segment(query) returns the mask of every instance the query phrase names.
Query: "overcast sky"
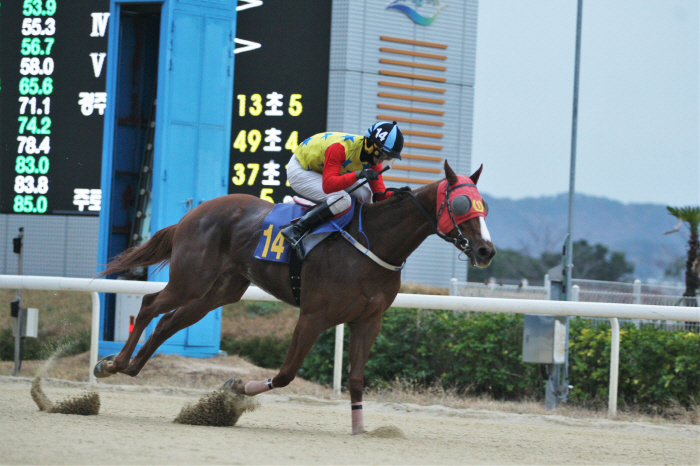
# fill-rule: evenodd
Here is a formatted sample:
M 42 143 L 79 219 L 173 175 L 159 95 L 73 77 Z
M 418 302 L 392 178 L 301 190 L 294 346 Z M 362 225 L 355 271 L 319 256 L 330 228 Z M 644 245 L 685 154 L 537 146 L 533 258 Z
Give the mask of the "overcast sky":
M 606 197 L 625 202 L 682 205 L 700 205 L 700 101 L 699 0 L 584 0 L 580 81 L 576 192 Z M 485 166 L 480 186 L 484 192 L 497 197 L 519 198 L 568 192 L 576 21 L 576 0 L 479 0 L 472 167 Z

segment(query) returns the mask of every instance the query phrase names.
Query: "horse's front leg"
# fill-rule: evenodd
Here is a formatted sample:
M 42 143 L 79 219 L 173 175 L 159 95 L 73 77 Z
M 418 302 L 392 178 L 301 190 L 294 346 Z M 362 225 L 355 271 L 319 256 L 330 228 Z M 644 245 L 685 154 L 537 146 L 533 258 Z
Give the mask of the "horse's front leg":
M 365 367 L 372 347 L 378 335 L 381 328 L 382 313 L 378 313 L 367 320 L 359 322 L 352 322 L 348 323 L 350 334 L 349 355 L 350 371 L 348 384 L 351 398 L 352 430 L 353 435 L 361 434 L 366 431 L 364 427 L 362 399 Z
M 287 386 L 295 377 L 305 358 L 322 331 L 326 330 L 328 326 L 325 319 L 321 319 L 315 315 L 306 315 L 302 314 L 297 322 L 290 345 L 281 369 L 275 377 L 266 380 L 258 381 L 251 381 L 245 384 L 239 379 L 226 381 L 225 385 L 233 389 L 241 394 L 252 396 L 268 391 L 274 388 L 281 388 Z

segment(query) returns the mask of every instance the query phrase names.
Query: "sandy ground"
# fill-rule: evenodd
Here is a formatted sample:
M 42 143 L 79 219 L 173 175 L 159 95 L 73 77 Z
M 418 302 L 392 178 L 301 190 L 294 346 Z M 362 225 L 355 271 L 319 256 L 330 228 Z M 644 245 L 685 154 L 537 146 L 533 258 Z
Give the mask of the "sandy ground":
M 86 389 L 98 390 L 101 400 L 100 415 L 87 417 L 39 412 L 29 393 L 31 379 L 1 376 L 0 381 L 0 463 L 7 464 L 514 464 L 700 464 L 700 427 L 685 425 L 660 425 L 602 420 L 583 420 L 560 417 L 501 413 L 486 411 L 389 403 L 365 403 L 365 423 L 370 430 L 384 426 L 399 427 L 407 438 L 381 438 L 350 435 L 350 413 L 348 401 L 325 400 L 308 396 L 266 394 L 259 396 L 261 407 L 257 411 L 244 414 L 236 427 L 224 428 L 179 425 L 172 422 L 182 406 L 195 401 L 209 391 L 201 390 L 101 384 L 92 387 L 86 383 L 44 379 L 43 389 L 54 402 L 77 395 Z

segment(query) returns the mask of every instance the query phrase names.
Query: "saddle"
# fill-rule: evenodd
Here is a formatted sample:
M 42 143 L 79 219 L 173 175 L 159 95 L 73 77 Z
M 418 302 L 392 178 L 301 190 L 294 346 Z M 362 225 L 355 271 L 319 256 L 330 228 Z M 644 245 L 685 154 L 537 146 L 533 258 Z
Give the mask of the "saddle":
M 294 197 L 292 202 L 276 204 L 263 222 L 261 234 L 254 256 L 258 259 L 289 264 L 291 285 L 296 303 L 300 305 L 301 277 L 301 268 L 304 260 L 299 260 L 293 249 L 280 233 L 283 228 L 297 220 L 309 209 L 315 206 L 314 202 L 298 197 Z M 316 246 L 330 235 L 342 229 L 352 220 L 354 213 L 355 199 L 351 198 L 352 206 L 345 212 L 316 227 L 303 238 L 302 244 L 304 258 Z
M 315 206 L 313 202 L 300 198 L 294 198 L 294 203 L 286 203 L 276 204 L 263 222 L 261 236 L 254 254 L 255 258 L 274 262 L 289 263 L 292 249 L 281 234 L 282 229 L 300 218 L 309 209 Z M 349 224 L 354 214 L 355 199 L 351 198 L 352 206 L 345 212 L 316 227 L 305 236 L 302 243 L 305 256 L 326 237 Z

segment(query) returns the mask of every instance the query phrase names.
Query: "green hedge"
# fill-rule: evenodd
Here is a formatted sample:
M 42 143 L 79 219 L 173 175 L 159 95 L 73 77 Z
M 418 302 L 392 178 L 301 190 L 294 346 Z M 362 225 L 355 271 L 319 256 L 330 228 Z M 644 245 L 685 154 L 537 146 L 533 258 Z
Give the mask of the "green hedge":
M 230 335 L 223 335 L 221 341 L 221 349 L 232 355 L 241 355 L 257 366 L 272 369 L 277 369 L 282 365 L 288 348 L 291 341 L 291 336 L 285 339 L 280 339 L 272 336 L 260 337 L 255 337 L 248 339 L 238 339 Z
M 401 309 L 390 309 L 384 316 L 382 330 L 373 348 L 366 368 L 365 379 L 367 383 L 379 384 L 397 379 L 408 380 L 428 385 L 438 382 L 444 386 L 477 393 L 489 393 L 497 398 L 510 399 L 532 396 L 536 396 L 542 382 L 538 365 L 521 363 L 522 317 L 503 314 L 457 314 L 447 311 L 428 311 Z M 300 376 L 325 383 L 332 382 L 332 368 L 334 349 L 334 329 L 323 333 L 300 370 Z M 344 348 L 349 348 L 347 330 Z M 346 384 L 347 371 L 343 371 L 343 383 Z M 349 361 L 345 350 L 344 361 Z
M 618 401 L 634 404 L 656 404 L 664 406 L 675 401 L 687 406 L 700 401 L 700 334 L 684 331 L 667 331 L 656 329 L 649 325 L 639 329 L 631 325 L 621 329 L 619 380 L 618 385 Z M 574 388 L 571 393 L 571 399 L 583 401 L 602 401 L 608 398 L 611 332 L 608 326 L 595 329 L 583 319 L 572 319 L 570 346 L 570 381 Z
M 428 386 L 435 383 L 462 391 L 493 396 L 498 399 L 543 398 L 544 384 L 539 364 L 522 363 L 522 315 L 490 314 L 460 314 L 447 311 L 428 311 L 401 309 L 390 309 L 384 316 L 382 330 L 372 350 L 366 369 L 366 384 L 380 385 L 397 379 L 408 380 Z M 657 330 L 650 326 L 639 329 L 630 326 L 621 330 L 619 397 L 620 403 L 665 405 L 677 401 L 687 406 L 700 401 L 700 334 L 690 332 Z M 574 387 L 570 394 L 571 401 L 586 403 L 607 403 L 609 380 L 610 350 L 610 328 L 605 326 L 595 327 L 587 320 L 572 318 L 570 329 L 570 382 Z M 327 384 L 332 383 L 335 331 L 331 329 L 322 334 L 298 373 L 301 377 Z M 250 348 L 241 353 L 248 356 L 255 363 L 266 361 L 265 367 L 277 368 L 283 359 L 288 342 L 257 340 L 250 343 Z M 346 326 L 344 359 L 347 369 L 349 338 Z M 347 371 L 343 370 L 343 386 L 347 384 Z

